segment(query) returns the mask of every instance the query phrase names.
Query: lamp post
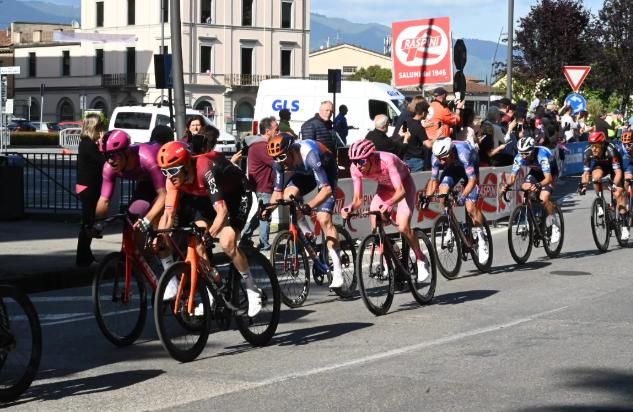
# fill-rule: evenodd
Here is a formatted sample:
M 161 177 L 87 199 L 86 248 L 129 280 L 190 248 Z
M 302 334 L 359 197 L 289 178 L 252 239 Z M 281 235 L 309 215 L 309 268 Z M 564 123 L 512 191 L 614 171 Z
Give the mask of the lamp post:
M 507 86 L 506 97 L 511 100 L 512 98 L 512 73 L 513 41 L 513 22 L 514 0 L 508 0 L 508 37 L 507 60 Z

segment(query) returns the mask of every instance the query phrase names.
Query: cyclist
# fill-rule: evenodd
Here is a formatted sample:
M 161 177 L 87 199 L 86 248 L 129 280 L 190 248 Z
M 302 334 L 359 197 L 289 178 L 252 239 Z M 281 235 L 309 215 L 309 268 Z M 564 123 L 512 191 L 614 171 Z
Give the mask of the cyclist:
M 607 141 L 603 132 L 594 132 L 588 136 L 589 147 L 585 151 L 583 157 L 583 172 L 579 189 L 579 194 L 583 196 L 586 192 L 586 187 L 589 181 L 590 174 L 593 181 L 594 188 L 597 192 L 602 190 L 602 185 L 600 181 L 604 176 L 608 174 L 615 188 L 614 195 L 618 204 L 619 213 L 624 214 L 626 210 L 625 200 L 623 194 L 623 184 L 622 159 L 620 154 L 614 144 Z M 621 233 L 622 239 L 628 240 L 629 236 L 628 229 L 624 226 Z M 598 217 L 604 216 L 604 211 L 599 206 L 598 213 Z
M 439 194 L 447 194 L 459 181 L 464 180 L 466 183 L 457 201 L 460 206 L 465 204 L 467 211 L 476 227 L 476 236 L 484 241 L 478 243 L 478 255 L 480 262 L 487 262 L 489 254 L 485 231 L 481 229 L 485 220 L 477 204 L 478 196 L 478 176 L 477 155 L 467 141 L 453 141 L 448 137 L 441 137 L 434 142 L 432 148 L 432 168 L 431 179 L 427 187 L 426 196 L 421 198 L 422 207 L 427 208 L 431 197 L 439 187 Z M 438 174 L 442 168 L 442 175 Z M 443 204 L 444 198 L 439 202 Z
M 185 221 L 179 221 L 180 226 L 194 221 L 197 226 L 206 228 L 211 237 L 218 238 L 221 248 L 231 260 L 245 282 L 248 301 L 248 316 L 253 317 L 261 310 L 261 292 L 253 280 L 246 257 L 237 246 L 238 235 L 244 226 L 250 209 L 250 195 L 246 187 L 246 179 L 242 171 L 230 162 L 221 154 L 213 151 L 197 156 L 192 155 L 187 144 L 179 140 L 163 145 L 158 152 L 157 160 L 162 172 L 167 178 L 167 193 L 164 212 L 158 226 L 159 229 L 172 228 L 176 214 Z M 177 282 L 174 277 L 166 289 L 164 300 L 176 296 Z M 203 247 L 199 247 L 198 252 L 202 259 L 208 263 L 208 258 Z
M 346 219 L 350 213 L 361 207 L 363 194 L 362 185 L 362 178 L 374 179 L 378 184 L 377 190 L 370 206 L 370 210 L 378 210 L 389 216 L 394 205 L 397 205 L 396 220 L 398 228 L 409 244 L 416 255 L 417 277 L 420 282 L 426 280 L 430 274 L 429 265 L 420 248 L 418 240 L 410 225 L 411 216 L 414 209 L 416 187 L 407 165 L 394 154 L 376 150 L 374 143 L 366 139 L 355 141 L 349 148 L 349 158 L 352 163 L 350 168 L 354 191 L 352 203 L 341 210 L 342 219 Z M 372 215 L 372 228 L 375 228 L 375 219 Z
M 267 154 L 273 158 L 273 170 L 275 175 L 271 200 L 273 204 L 278 200 L 292 196 L 300 198 L 318 187 L 318 193 L 309 201 L 304 203 L 298 218 L 298 225 L 303 232 L 311 232 L 305 218 L 311 215 L 314 209 L 318 221 L 326 237 L 327 246 L 333 267 L 331 288 L 341 288 L 344 283 L 340 258 L 340 247 L 337 231 L 332 221 L 332 214 L 335 203 L 335 195 L 337 180 L 337 167 L 335 155 L 321 143 L 313 140 L 304 140 L 294 141 L 293 136 L 287 133 L 281 133 L 268 140 Z M 264 210 L 261 217 L 265 219 L 269 216 L 270 210 Z M 284 177 L 284 172 L 290 172 L 290 176 L 285 182 Z
M 536 146 L 534 138 L 530 136 L 526 136 L 519 139 L 517 146 L 518 154 L 515 156 L 511 174 L 501 189 L 503 195 L 514 183 L 518 172 L 521 166 L 527 166 L 530 170 L 528 174 L 521 186 L 522 189 L 534 192 L 539 192 L 539 197 L 543 204 L 547 214 L 546 223 L 548 226 L 552 226 L 551 237 L 551 243 L 557 243 L 560 239 L 560 228 L 552 222 L 552 217 L 555 211 L 555 207 L 552 201 L 550 200 L 555 180 L 558 175 L 558 167 L 554 157 L 549 149 L 541 146 Z

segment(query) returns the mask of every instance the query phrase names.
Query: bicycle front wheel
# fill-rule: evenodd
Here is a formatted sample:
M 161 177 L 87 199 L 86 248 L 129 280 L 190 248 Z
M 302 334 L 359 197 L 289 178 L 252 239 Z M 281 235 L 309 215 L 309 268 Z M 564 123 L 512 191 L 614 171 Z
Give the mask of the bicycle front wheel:
M 283 303 L 292 308 L 300 307 L 305 301 L 308 295 L 310 280 L 310 275 L 308 258 L 303 247 L 300 243 L 296 245 L 292 232 L 285 230 L 278 233 L 272 244 L 271 253 L 272 258 L 271 262 L 275 271 L 278 280 Z
M 147 301 L 145 285 L 136 267 L 132 267 L 127 294 L 126 290 L 125 255 L 119 252 L 114 252 L 106 256 L 101 263 L 95 275 L 92 288 L 93 310 L 98 326 L 106 338 L 116 346 L 127 346 L 136 341 L 142 332 L 147 314 Z
M 365 305 L 370 312 L 377 316 L 383 315 L 387 313 L 391 305 L 395 291 L 395 282 L 393 270 L 389 270 L 389 267 L 384 257 L 380 252 L 381 248 L 379 236 L 372 233 L 361 242 L 356 264 L 358 285 Z
M 633 213 L 630 209 L 623 215 L 618 214 L 618 223 L 619 230 L 617 239 L 620 246 L 624 248 L 633 248 L 633 238 L 631 234 L 631 229 L 633 225 Z M 623 229 L 625 229 L 628 236 L 622 234 Z
M 15 288 L 7 285 L 0 285 L 0 402 L 10 402 L 16 399 L 29 387 L 37 372 L 42 354 L 42 338 L 40 322 L 35 309 L 28 296 Z
M 591 210 L 591 226 L 593 239 L 599 251 L 606 252 L 609 246 L 610 234 L 610 229 L 608 223 L 607 213 L 609 212 L 603 199 L 598 197 L 593 202 Z
M 543 242 L 543 246 L 546 253 L 549 258 L 553 258 L 558 257 L 563 245 L 565 229 L 563 215 L 559 207 L 555 204 L 555 209 L 553 214 L 544 221 L 550 223 L 546 225 L 544 232 L 545 232 L 545 238 Z M 558 231 L 558 236 L 554 236 L 554 231 Z M 552 241 L 557 239 L 557 242 Z
M 233 283 L 232 288 L 233 298 L 233 304 L 240 309 L 240 313 L 236 315 L 236 321 L 241 334 L 251 344 L 257 346 L 265 346 L 270 342 L 276 331 L 280 319 L 281 296 L 278 282 L 270 263 L 260 252 L 253 251 L 242 251 L 246 254 L 252 278 L 261 291 L 262 307 L 259 313 L 252 318 L 247 315 L 248 305 L 245 283 L 235 269 L 231 267 Z
M 508 225 L 508 242 L 510 253 L 517 264 L 524 264 L 528 259 L 531 253 L 533 240 L 533 226 L 528 214 L 528 207 L 525 205 L 517 205 L 511 213 Z
M 461 241 L 459 237 L 458 229 L 453 221 L 449 221 L 447 216 L 443 215 L 438 217 L 433 226 L 432 231 L 432 243 L 440 271 L 445 278 L 451 280 L 456 278 L 461 268 L 462 250 Z
M 488 223 L 482 213 L 483 223 L 483 227 L 474 226 L 473 222 L 469 215 L 466 216 L 466 220 L 469 233 L 472 240 L 471 255 L 476 266 L 480 272 L 484 273 L 490 270 L 493 259 L 493 247 L 492 236 Z
M 189 263 L 178 262 L 171 265 L 163 274 L 158 283 L 154 305 L 154 316 L 157 332 L 162 345 L 173 358 L 181 362 L 189 362 L 197 358 L 204 348 L 207 342 L 209 333 L 210 305 L 206 283 L 203 276 L 199 275 L 197 280 L 192 302 L 192 312 L 189 311 L 191 276 Z M 183 289 L 179 298 L 171 297 L 173 288 L 179 286 Z
M 404 247 L 405 241 L 404 239 L 402 251 L 408 250 L 405 263 L 408 270 L 408 280 L 409 288 L 414 298 L 419 304 L 424 305 L 429 304 L 433 298 L 436 286 L 437 279 L 436 262 L 431 243 L 427 235 L 420 229 L 414 229 L 421 250 L 428 265 L 429 276 L 422 280 L 417 268 L 417 259 L 412 248 L 408 247 Z

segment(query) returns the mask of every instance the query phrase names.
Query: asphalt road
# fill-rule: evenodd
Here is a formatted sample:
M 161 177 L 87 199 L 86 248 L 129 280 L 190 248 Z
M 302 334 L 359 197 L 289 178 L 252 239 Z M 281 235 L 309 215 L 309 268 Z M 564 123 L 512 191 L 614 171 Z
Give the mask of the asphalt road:
M 158 409 L 203 410 L 403 410 L 568 411 L 633 409 L 633 277 L 630 269 L 633 251 L 612 246 L 607 254 L 598 254 L 589 231 L 589 210 L 592 194 L 582 198 L 574 195 L 563 202 L 566 225 L 565 241 L 561 258 L 549 260 L 541 248 L 534 250 L 527 265 L 515 267 L 508 251 L 505 229 L 495 231 L 493 272 L 479 275 L 469 260 L 462 268 L 462 277 L 451 282 L 439 278 L 434 304 L 420 308 L 407 292 L 398 294 L 388 316 L 374 317 L 365 308 L 361 300 L 342 301 L 314 284 L 304 308 L 282 310 L 282 322 L 270 347 L 252 349 L 236 331 L 213 333 L 199 360 L 182 365 L 169 358 L 158 342 L 153 324 L 148 321 L 141 341 L 129 348 L 115 348 L 102 337 L 91 313 L 90 290 L 83 288 L 31 295 L 41 317 L 45 344 L 41 370 L 31 389 L 9 410 L 153 410 Z

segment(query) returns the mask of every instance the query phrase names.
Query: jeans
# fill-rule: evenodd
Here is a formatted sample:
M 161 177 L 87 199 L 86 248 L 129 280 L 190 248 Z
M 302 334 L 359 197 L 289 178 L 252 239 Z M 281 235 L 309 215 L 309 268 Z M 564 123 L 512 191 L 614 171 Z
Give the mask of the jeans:
M 270 249 L 270 245 L 268 241 L 269 237 L 270 227 L 270 222 L 266 221 L 260 221 L 256 213 L 248 223 L 241 236 L 241 240 L 249 240 L 252 236 L 256 227 L 257 227 L 259 223 L 259 235 L 260 249 L 266 250 Z M 269 203 L 271 198 L 271 193 L 256 192 L 258 203 L 261 201 L 264 203 Z
M 424 159 L 420 158 L 408 158 L 410 159 L 405 159 L 404 162 L 408 165 L 412 172 L 422 171 L 424 166 Z

